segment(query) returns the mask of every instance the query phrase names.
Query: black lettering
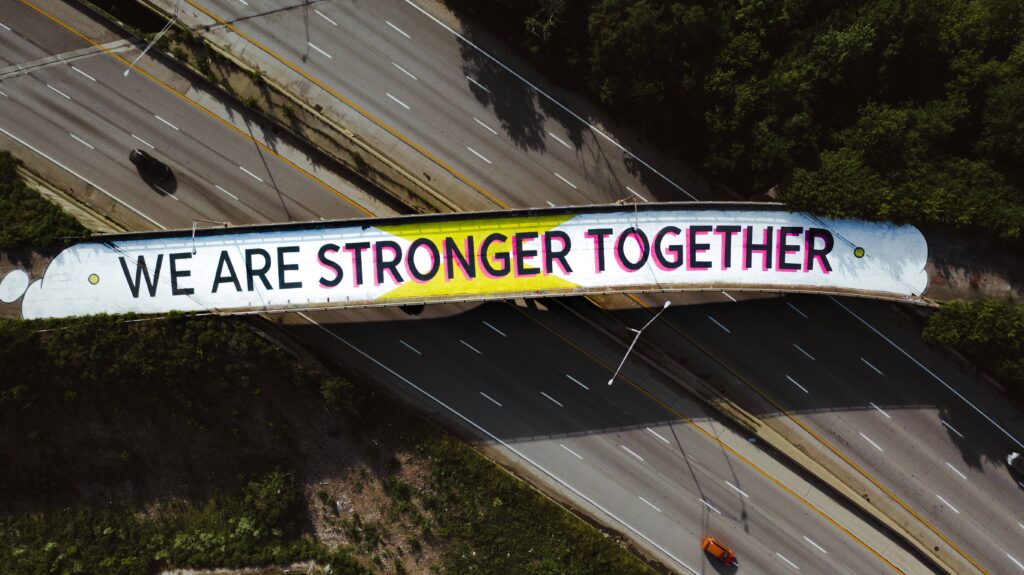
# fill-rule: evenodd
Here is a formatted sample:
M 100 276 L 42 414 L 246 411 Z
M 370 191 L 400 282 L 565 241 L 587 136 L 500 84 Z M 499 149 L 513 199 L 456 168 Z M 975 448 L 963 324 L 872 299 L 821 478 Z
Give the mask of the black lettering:
M 834 238 L 829 230 L 818 228 L 809 228 L 805 235 L 805 254 L 806 267 L 805 271 L 813 270 L 814 266 L 814 260 L 818 258 L 823 268 L 824 273 L 830 273 L 832 269 L 827 257 L 834 247 Z M 823 247 L 819 249 L 815 247 L 817 238 L 822 238 L 825 242 Z
M 650 249 L 649 241 L 645 233 L 639 228 L 633 227 L 621 233 L 616 242 L 615 251 L 617 260 L 624 269 L 631 271 L 636 271 L 642 268 L 646 263 L 649 257 Z M 631 236 L 636 237 L 642 251 L 637 262 L 632 262 L 627 259 L 625 253 L 625 241 Z
M 801 269 L 801 265 L 799 262 L 795 263 L 791 263 L 786 261 L 787 254 L 798 252 L 800 248 L 799 244 L 791 244 L 787 241 L 791 235 L 798 235 L 803 231 L 803 227 L 792 227 L 786 226 L 780 228 L 777 248 L 778 254 L 776 259 L 777 269 L 783 271 L 797 271 Z
M 241 287 L 229 255 L 227 251 L 221 251 L 216 270 L 214 282 L 212 288 L 212 293 L 217 293 L 220 283 L 233 283 L 237 293 L 241 291 Z M 229 275 L 225 276 L 221 274 L 226 266 Z
M 172 295 L 190 295 L 194 293 L 194 288 L 179 288 L 177 279 L 191 276 L 190 270 L 177 270 L 177 260 L 182 259 L 191 259 L 192 254 L 188 252 L 182 252 L 180 253 L 174 253 L 169 255 L 169 261 Z
M 710 243 L 697 243 L 697 234 L 702 233 L 710 233 L 714 227 L 707 225 L 700 225 L 696 226 L 691 226 L 688 231 L 688 246 L 687 269 L 710 269 L 713 264 L 709 261 L 701 261 L 697 260 L 698 252 L 707 251 L 710 247 Z
M 764 233 L 764 244 L 756 244 L 752 242 L 753 226 L 748 226 L 745 230 L 744 253 L 744 269 L 749 269 L 752 265 L 752 257 L 754 252 L 759 252 L 763 254 L 763 269 L 767 270 L 772 268 L 772 248 L 773 240 L 772 236 L 773 230 L 773 226 L 768 226 Z
M 333 288 L 340 284 L 343 278 L 343 272 L 340 265 L 326 256 L 330 252 L 338 252 L 341 248 L 336 244 L 329 243 L 322 245 L 318 252 L 318 263 L 322 266 L 332 271 L 336 276 L 330 280 L 325 277 L 321 277 L 319 282 L 322 287 L 329 288 Z
M 535 257 L 538 253 L 538 250 L 524 250 L 523 245 L 526 240 L 538 238 L 539 234 L 536 232 L 523 232 L 514 234 L 514 251 L 516 263 L 516 276 L 532 276 L 540 274 L 540 268 L 528 268 L 525 266 L 527 258 Z
M 158 254 L 155 268 L 152 278 L 150 275 L 145 260 L 144 256 L 138 256 L 136 264 L 135 277 L 133 282 L 124 257 L 120 257 L 120 263 L 130 290 L 134 298 L 138 299 L 139 295 L 141 281 L 143 276 L 151 298 L 156 296 L 157 283 L 162 263 L 163 254 Z
M 466 253 L 464 254 L 460 251 L 458 245 L 453 238 L 447 236 L 444 240 L 447 279 L 450 280 L 454 278 L 454 267 L 457 259 L 463 271 L 464 276 L 470 279 L 475 278 L 476 272 L 476 259 L 474 255 L 474 245 L 472 236 L 468 236 L 466 244 Z
M 271 258 L 268 252 L 262 249 L 254 248 L 245 250 L 245 255 L 247 282 L 247 291 L 254 291 L 254 278 L 259 277 L 265 289 L 269 291 L 273 289 L 266 276 L 271 266 Z M 262 266 L 258 269 L 253 267 L 253 255 L 258 255 L 263 258 Z
M 506 251 L 497 252 L 493 258 L 502 264 L 499 268 L 492 267 L 488 254 L 491 244 L 496 242 L 501 243 L 505 243 L 508 237 L 500 233 L 492 233 L 485 238 L 480 246 L 479 256 L 480 262 L 485 274 L 491 278 L 498 278 L 507 276 L 510 272 L 511 268 L 511 264 L 509 255 Z
M 553 264 L 556 260 L 560 262 L 559 264 L 563 274 L 571 274 L 573 270 L 565 258 L 571 250 L 571 241 L 569 235 L 563 231 L 555 230 L 544 233 L 545 273 L 550 275 L 553 270 Z M 560 250 L 553 250 L 552 239 L 559 239 L 562 245 Z
M 721 225 L 715 227 L 715 233 L 722 234 L 722 270 L 731 269 L 732 251 L 732 237 L 741 231 L 742 227 L 733 225 Z
M 661 269 L 669 270 L 681 267 L 684 263 L 682 247 L 678 245 L 672 245 L 667 248 L 668 252 L 675 254 L 675 261 L 669 261 L 663 254 L 662 242 L 669 233 L 677 235 L 681 232 L 680 228 L 673 226 L 667 226 L 656 234 L 653 248 L 653 252 L 656 262 Z
M 597 273 L 605 271 L 605 247 L 604 245 L 605 239 L 614 231 L 610 228 L 598 228 L 596 229 L 590 229 L 585 233 L 585 237 L 590 237 L 594 239 L 594 244 L 596 268 Z
M 419 238 L 411 243 L 407 256 L 407 266 L 410 274 L 416 281 L 425 282 L 431 280 L 438 272 L 440 268 L 440 256 L 438 248 L 431 240 L 424 238 Z M 422 273 L 416 268 L 414 255 L 419 247 L 426 247 L 431 254 L 431 267 L 427 273 Z
M 390 272 L 393 280 L 400 285 L 404 280 L 398 269 L 399 264 L 402 259 L 402 253 L 401 248 L 398 243 L 388 240 L 383 240 L 376 243 L 374 247 L 375 271 L 375 285 L 381 285 L 384 281 L 384 273 L 386 270 Z M 382 252 L 386 249 L 390 249 L 393 256 L 391 260 L 385 260 Z
M 353 255 L 353 267 L 355 274 L 354 281 L 356 286 L 361 286 L 363 283 L 363 272 L 362 253 L 370 247 L 370 242 L 352 242 L 345 244 L 344 249 L 351 252 Z
M 301 280 L 296 282 L 287 282 L 285 278 L 285 273 L 289 271 L 294 271 L 299 269 L 299 264 L 286 264 L 284 261 L 285 254 L 292 253 L 298 253 L 301 249 L 297 246 L 277 247 L 278 276 L 279 284 L 279 289 L 299 289 L 303 286 Z

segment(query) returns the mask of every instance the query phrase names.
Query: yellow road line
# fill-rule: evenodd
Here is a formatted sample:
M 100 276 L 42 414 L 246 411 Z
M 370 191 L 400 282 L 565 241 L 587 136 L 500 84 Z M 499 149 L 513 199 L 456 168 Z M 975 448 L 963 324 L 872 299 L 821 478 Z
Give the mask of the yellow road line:
M 854 462 L 821 436 L 815 432 L 789 411 L 784 408 L 762 390 L 716 355 L 672 322 L 665 320 L 665 324 L 713 360 L 765 400 L 781 413 L 854 469 L 863 477 L 874 485 L 936 535 L 982 573 L 988 575 L 987 571 L 976 561 L 962 550 L 945 535 Z M 631 299 L 652 314 L 656 312 L 645 304 L 634 294 L 625 294 Z
M 641 385 L 620 372 L 619 377 L 641 393 L 656 403 L 681 421 L 691 426 L 707 438 L 735 457 L 749 466 L 778 487 L 811 509 L 850 538 L 858 543 L 881 561 L 898 573 L 905 575 L 903 571 L 877 552 L 873 548 L 812 503 L 792 490 L 772 475 L 736 451 L 712 433 L 708 431 L 691 419 L 660 399 Z M 611 373 L 615 371 L 614 367 L 607 364 L 543 322 L 534 317 L 518 307 L 513 305 L 514 309 L 604 369 Z
M 360 106 L 301 68 L 240 30 L 232 24 L 191 0 L 184 0 L 190 5 L 221 25 L 227 28 L 261 50 L 319 87 L 329 93 L 364 117 L 391 134 L 488 199 L 498 206 L 504 209 L 510 209 L 509 206 L 426 150 L 371 114 Z
M 331 186 L 316 176 L 282 156 L 268 146 L 249 135 L 233 124 L 215 114 L 210 110 L 179 92 L 143 69 L 137 64 L 133 69 L 164 89 L 200 110 L 243 137 L 303 174 L 307 177 L 338 196 L 367 216 L 374 217 L 376 214 L 362 206 L 354 200 Z M 123 63 L 127 66 L 130 62 L 87 36 L 68 24 L 37 6 L 29 0 L 18 0 L 23 4 L 95 47 L 105 54 Z

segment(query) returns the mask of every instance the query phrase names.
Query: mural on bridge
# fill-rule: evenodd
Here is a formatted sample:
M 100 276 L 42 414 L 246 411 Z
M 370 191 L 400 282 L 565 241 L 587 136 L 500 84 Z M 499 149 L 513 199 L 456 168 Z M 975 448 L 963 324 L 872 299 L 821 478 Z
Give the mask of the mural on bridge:
M 50 263 L 43 277 L 34 281 L 14 273 L 0 281 L 0 294 L 6 303 L 20 299 L 24 318 L 61 317 L 102 313 L 161 313 L 172 311 L 248 312 L 618 292 L 720 289 L 835 293 L 910 300 L 918 299 L 927 285 L 925 239 L 916 228 L 885 223 L 825 219 L 781 210 L 778 206 L 654 204 L 634 207 L 600 207 L 428 216 L 207 230 L 116 235 L 75 244 L 62 251 Z

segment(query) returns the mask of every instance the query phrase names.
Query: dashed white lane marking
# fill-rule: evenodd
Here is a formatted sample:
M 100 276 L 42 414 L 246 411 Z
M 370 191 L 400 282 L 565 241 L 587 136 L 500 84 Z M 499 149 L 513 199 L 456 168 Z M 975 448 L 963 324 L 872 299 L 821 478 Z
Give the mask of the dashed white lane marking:
M 624 445 L 620 444 L 620 447 L 627 452 L 642 462 L 644 461 L 644 458 Z
M 7 31 L 12 31 L 12 29 L 6 25 L 4 23 L 0 22 L 0 28 L 2 28 Z
M 737 487 L 727 480 L 726 479 L 725 484 L 741 495 L 745 498 L 749 498 L 749 495 L 745 492 Z
M 809 318 L 808 317 L 807 315 L 790 302 L 786 302 L 788 307 L 805 319 Z
M 399 70 L 414 80 L 414 81 L 418 81 L 418 78 L 407 70 L 398 64 L 394 62 L 392 62 L 393 66 L 394 66 Z
M 9 97 L 7 94 L 2 91 L 0 91 L 0 96 L 2 96 L 6 98 L 10 98 Z
M 96 82 L 96 79 L 87 73 L 77 67 L 71 64 L 71 68 L 75 71 L 93 82 Z
M 876 367 L 863 357 L 860 358 L 860 359 L 873 370 L 880 375 L 884 375 L 883 372 Z
M 48 88 L 66 99 L 71 100 L 70 96 L 49 84 L 47 82 L 46 87 Z
M 720 515 L 722 515 L 722 512 L 706 501 L 702 498 L 697 498 L 698 503 L 699 502 L 711 510 Z
M 965 436 L 947 422 L 944 420 L 940 419 L 940 422 L 946 427 L 957 435 L 962 438 Z
M 569 149 L 572 149 L 572 146 L 568 143 L 560 138 L 556 135 L 549 131 L 548 134 L 550 136 L 558 142 L 564 146 Z
M 468 146 L 467 145 L 467 149 L 472 153 L 482 160 L 488 164 L 492 164 L 492 161 L 487 158 L 472 148 Z
M 950 463 L 946 461 L 946 466 L 950 468 L 952 470 L 959 476 L 963 479 L 967 481 L 967 477 Z
M 158 185 L 153 184 L 154 189 L 155 188 L 165 196 L 169 197 L 176 201 L 181 201 L 176 196 L 167 190 Z
M 95 147 L 81 138 L 74 134 L 73 133 L 69 133 L 70 136 L 77 141 L 92 150 L 95 150 Z
M 407 110 L 411 110 L 411 108 L 406 104 L 394 96 L 389 93 L 386 93 L 386 96 L 403 107 Z
M 669 440 L 658 433 L 654 430 L 649 427 L 646 427 L 645 429 L 666 444 L 669 445 L 671 444 Z
M 486 321 L 482 321 L 483 324 L 489 328 L 503 337 L 507 337 L 507 335 L 503 332 L 488 322 Z
M 884 453 L 884 450 L 876 443 L 867 436 L 861 432 L 859 432 L 862 438 L 863 438 L 880 451 Z
M 465 76 L 467 80 L 476 86 L 488 93 L 491 91 L 485 86 L 473 78 L 467 75 L 468 76 Z
M 482 356 L 482 352 L 465 341 L 461 339 L 459 341 L 465 346 L 467 347 L 476 353 Z
M 559 443 L 560 446 L 567 451 L 576 457 L 581 460 L 583 460 L 583 457 L 568 447 L 561 443 Z
M 481 126 L 483 127 L 494 135 L 498 135 L 498 132 L 493 129 L 485 123 L 473 116 L 473 120 Z
M 716 319 L 709 315 L 707 315 L 708 319 L 712 321 L 714 323 L 720 328 L 728 334 L 731 334 L 731 331 L 718 321 Z
M 239 198 L 219 185 L 215 184 L 214 188 L 216 188 L 225 194 L 237 201 L 239 200 Z
M 170 127 L 176 131 L 180 131 L 179 128 L 170 122 L 163 118 L 158 115 L 153 115 L 156 119 Z
M 423 354 L 417 349 L 408 343 L 403 340 L 400 339 L 399 342 L 407 348 L 419 355 Z
M 1024 571 L 1024 564 L 1023 564 L 1014 557 L 1008 553 L 1006 553 L 1007 557 L 1023 571 Z
M 813 361 L 815 358 L 801 347 L 793 342 L 793 346 L 799 351 Z
M 317 9 L 314 9 L 314 12 L 320 16 L 325 20 L 331 24 L 337 27 L 337 23 L 333 20 L 321 12 Z
M 408 39 L 412 38 L 405 32 L 394 24 L 389 21 L 385 21 L 386 24 L 402 35 Z
M 545 200 L 547 204 L 551 207 L 556 207 L 556 205 L 548 200 Z
M 626 190 L 646 203 L 649 203 L 649 200 L 634 190 L 629 186 L 626 186 Z
M 244 167 L 240 166 L 239 165 L 239 169 L 262 183 L 264 180 L 260 177 L 254 173 Z
M 329 59 L 334 59 L 331 55 L 322 49 L 310 42 L 306 42 L 308 46 L 319 53 L 325 57 Z
M 730 300 L 735 303 L 737 300 L 727 292 L 723 291 L 721 293 L 727 297 Z
M 649 501 L 643 497 L 642 496 L 638 496 L 639 499 L 653 509 L 660 513 L 662 512 L 659 508 Z
M 564 407 L 564 405 L 563 404 L 546 393 L 542 391 L 541 390 L 541 395 L 560 407 Z
M 828 554 L 828 552 L 823 548 L 812 540 L 806 536 L 802 536 L 804 540 L 824 554 Z
M 938 499 L 944 504 L 956 513 L 960 515 L 960 512 L 946 500 L 940 495 L 936 494 L 935 494 Z
M 804 393 L 809 394 L 809 390 L 808 390 L 789 375 L 786 375 L 786 378 L 804 392 Z
M 151 149 L 155 149 L 155 147 L 151 144 L 134 134 L 131 134 L 131 137 L 136 140 L 140 142 Z
M 775 555 L 793 568 L 799 571 L 800 567 L 776 551 Z
M 1018 524 L 1023 530 L 1024 528 L 1024 523 L 1020 522 L 1018 522 Z
M 581 387 L 585 390 L 589 391 L 589 387 L 584 384 L 572 376 L 573 375 L 566 374 L 566 377 Z
M 576 185 L 575 185 L 570 181 L 556 172 L 553 172 L 554 175 L 565 183 L 567 184 L 574 189 L 578 189 Z
M 243 5 L 248 7 L 249 5 L 247 1 L 245 0 L 236 0 Z
M 870 405 L 876 410 L 883 415 L 888 419 L 891 419 L 891 416 L 888 414 L 873 402 L 869 402 Z
M 499 407 L 503 407 L 501 403 L 491 397 L 485 393 L 481 391 L 480 394 L 481 395 Z

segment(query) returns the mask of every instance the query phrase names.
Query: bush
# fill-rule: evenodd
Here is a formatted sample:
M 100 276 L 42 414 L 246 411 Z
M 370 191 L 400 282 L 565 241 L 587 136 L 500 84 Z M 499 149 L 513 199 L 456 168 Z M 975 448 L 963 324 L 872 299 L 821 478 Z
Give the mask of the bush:
M 73 218 L 58 207 L 28 188 L 16 171 L 20 163 L 7 151 L 0 151 L 0 250 L 7 250 L 30 247 L 49 247 L 65 238 L 86 236 L 89 232 Z

